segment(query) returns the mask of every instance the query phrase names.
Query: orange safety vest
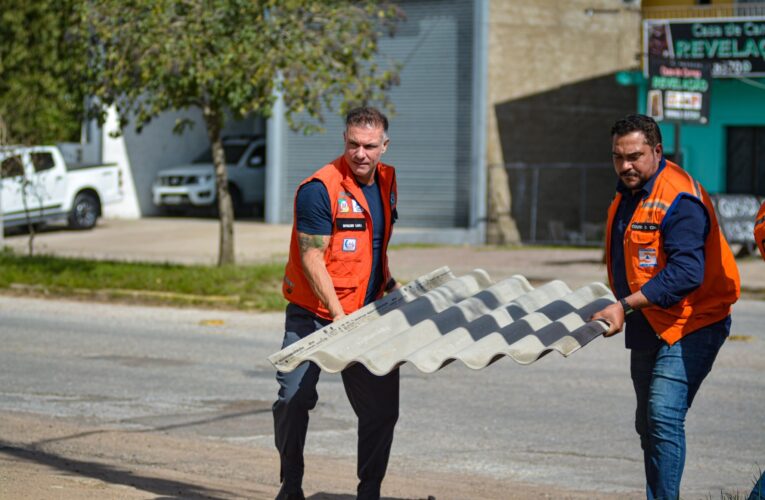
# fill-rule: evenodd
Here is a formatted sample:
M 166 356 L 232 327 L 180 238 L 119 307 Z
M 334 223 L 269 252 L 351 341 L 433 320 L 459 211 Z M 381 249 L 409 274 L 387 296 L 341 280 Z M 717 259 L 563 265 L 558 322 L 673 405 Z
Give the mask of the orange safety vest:
M 765 202 L 763 202 L 755 220 L 754 233 L 755 241 L 764 260 L 765 258 Z
M 625 231 L 624 238 L 624 255 L 629 288 L 633 294 L 655 276 L 666 266 L 666 257 L 663 247 L 662 222 L 677 200 L 684 196 L 701 200 L 709 217 L 710 226 L 704 249 L 705 258 L 704 281 L 699 287 L 676 304 L 666 309 L 653 305 L 641 310 L 657 335 L 670 345 L 701 328 L 723 319 L 730 314 L 732 304 L 736 302 L 740 293 L 740 278 L 734 257 L 720 229 L 710 197 L 699 183 L 679 166 L 668 161 L 663 170 L 658 174 L 651 193 L 639 203 Z M 618 192 L 609 209 L 606 236 L 606 255 L 610 287 L 615 290 L 611 265 L 611 230 L 622 195 Z
M 314 180 L 320 180 L 327 189 L 332 210 L 332 233 L 323 259 L 333 283 L 336 294 L 346 314 L 355 311 L 363 306 L 368 284 L 371 277 L 373 256 L 373 233 L 372 220 L 367 202 L 345 159 L 341 156 L 303 181 L 300 186 Z M 328 308 L 315 295 L 311 289 L 302 266 L 295 219 L 293 223 L 289 257 L 282 286 L 284 296 L 288 301 L 307 309 L 324 318 L 331 319 Z M 376 181 L 379 185 L 384 212 L 385 233 L 382 257 L 383 280 L 375 298 L 382 296 L 385 284 L 391 279 L 388 267 L 387 249 L 392 231 L 392 215 L 396 206 L 397 194 L 394 167 L 379 163 L 376 169 Z

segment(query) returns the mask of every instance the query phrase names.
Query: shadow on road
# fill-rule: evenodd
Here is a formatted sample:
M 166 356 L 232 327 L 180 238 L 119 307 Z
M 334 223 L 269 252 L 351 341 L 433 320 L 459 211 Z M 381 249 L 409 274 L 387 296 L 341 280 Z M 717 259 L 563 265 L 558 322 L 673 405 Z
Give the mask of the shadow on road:
M 0 440 L 0 453 L 15 457 L 19 459 L 44 465 L 63 471 L 100 480 L 108 483 L 125 485 L 160 495 L 165 499 L 203 499 L 222 500 L 233 497 L 232 493 L 221 490 L 212 490 L 199 485 L 152 477 L 139 475 L 131 471 L 123 470 L 104 464 L 77 460 L 35 449 L 19 447 L 4 441 Z
M 234 412 L 217 412 L 204 418 L 187 420 L 191 417 L 188 415 L 175 415 L 165 416 L 162 418 L 178 419 L 181 421 L 162 425 L 152 425 L 148 428 L 135 430 L 121 430 L 121 432 L 132 433 L 146 433 L 165 432 L 173 430 L 207 425 L 224 421 L 267 413 L 271 413 L 270 402 L 267 408 L 257 408 Z M 72 435 L 53 438 L 37 441 L 31 445 L 32 449 L 44 445 L 96 435 L 114 432 L 112 429 L 102 429 L 77 433 Z M 139 423 L 141 419 L 123 420 L 122 423 Z M 259 401 L 251 403 L 257 405 Z M 147 422 L 142 425 L 149 425 Z
M 346 494 L 341 494 L 325 492 L 320 492 L 307 497 L 307 500 L 355 500 L 357 496 Z M 430 497 L 419 499 L 406 498 L 396 497 L 382 497 L 381 500 L 436 500 L 435 497 L 429 496 Z
M 224 421 L 262 414 L 266 414 L 270 415 L 272 411 L 270 405 L 266 408 L 229 413 L 224 413 L 216 412 L 211 416 L 206 418 L 169 424 L 160 426 L 153 426 L 152 428 L 134 431 L 142 433 L 163 432 L 178 429 L 201 426 Z M 178 417 L 184 419 L 189 417 L 182 415 Z

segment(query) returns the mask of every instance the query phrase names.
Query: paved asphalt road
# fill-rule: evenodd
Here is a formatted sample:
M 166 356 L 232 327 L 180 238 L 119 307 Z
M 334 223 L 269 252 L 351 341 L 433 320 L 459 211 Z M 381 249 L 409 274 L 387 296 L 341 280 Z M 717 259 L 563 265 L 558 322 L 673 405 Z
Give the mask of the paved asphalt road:
M 83 303 L 0 296 L 0 411 L 25 411 L 50 416 L 76 417 L 120 426 L 196 434 L 271 449 L 273 441 L 270 408 L 277 388 L 266 356 L 279 349 L 283 318 L 282 314 L 259 314 Z M 401 414 L 391 461 L 398 467 L 481 474 L 564 488 L 641 495 L 642 467 L 637 437 L 632 428 L 633 397 L 628 375 L 628 358 L 621 338 L 598 339 L 566 360 L 554 352 L 531 366 L 520 366 L 505 358 L 478 372 L 455 363 L 434 374 L 424 375 L 409 366 L 402 367 Z M 743 339 L 726 343 L 687 420 L 689 447 L 683 493 L 684 498 L 717 498 L 721 490 L 744 492 L 751 488 L 753 473 L 765 465 L 765 333 L 765 302 L 743 301 L 735 308 L 733 333 Z M 320 403 L 312 418 L 307 448 L 310 453 L 352 457 L 355 453 L 355 421 L 338 375 L 324 375 L 319 387 Z

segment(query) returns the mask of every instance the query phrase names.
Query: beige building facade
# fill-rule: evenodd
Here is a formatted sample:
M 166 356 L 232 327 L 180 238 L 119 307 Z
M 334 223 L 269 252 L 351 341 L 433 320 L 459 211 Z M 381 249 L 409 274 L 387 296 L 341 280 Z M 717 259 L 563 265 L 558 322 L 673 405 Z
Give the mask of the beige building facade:
M 602 149 L 610 125 L 616 117 L 634 109 L 634 94 L 618 85 L 615 78 L 617 72 L 636 68 L 639 64 L 641 14 L 639 3 L 620 0 L 493 0 L 489 2 L 488 31 L 486 158 L 488 173 L 489 198 L 487 238 L 492 243 L 511 243 L 519 241 L 518 225 L 524 214 L 514 212 L 509 186 L 507 163 L 549 163 L 609 161 L 608 150 Z M 522 236 L 528 240 L 528 229 Z

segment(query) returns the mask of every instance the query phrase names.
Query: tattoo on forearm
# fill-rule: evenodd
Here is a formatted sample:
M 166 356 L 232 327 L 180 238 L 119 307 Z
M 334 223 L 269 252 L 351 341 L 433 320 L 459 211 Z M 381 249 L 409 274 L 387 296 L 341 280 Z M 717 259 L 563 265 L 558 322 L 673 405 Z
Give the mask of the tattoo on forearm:
M 304 252 L 313 248 L 323 250 L 326 246 L 324 239 L 326 237 L 319 235 L 313 235 L 299 234 L 298 236 L 300 252 Z

